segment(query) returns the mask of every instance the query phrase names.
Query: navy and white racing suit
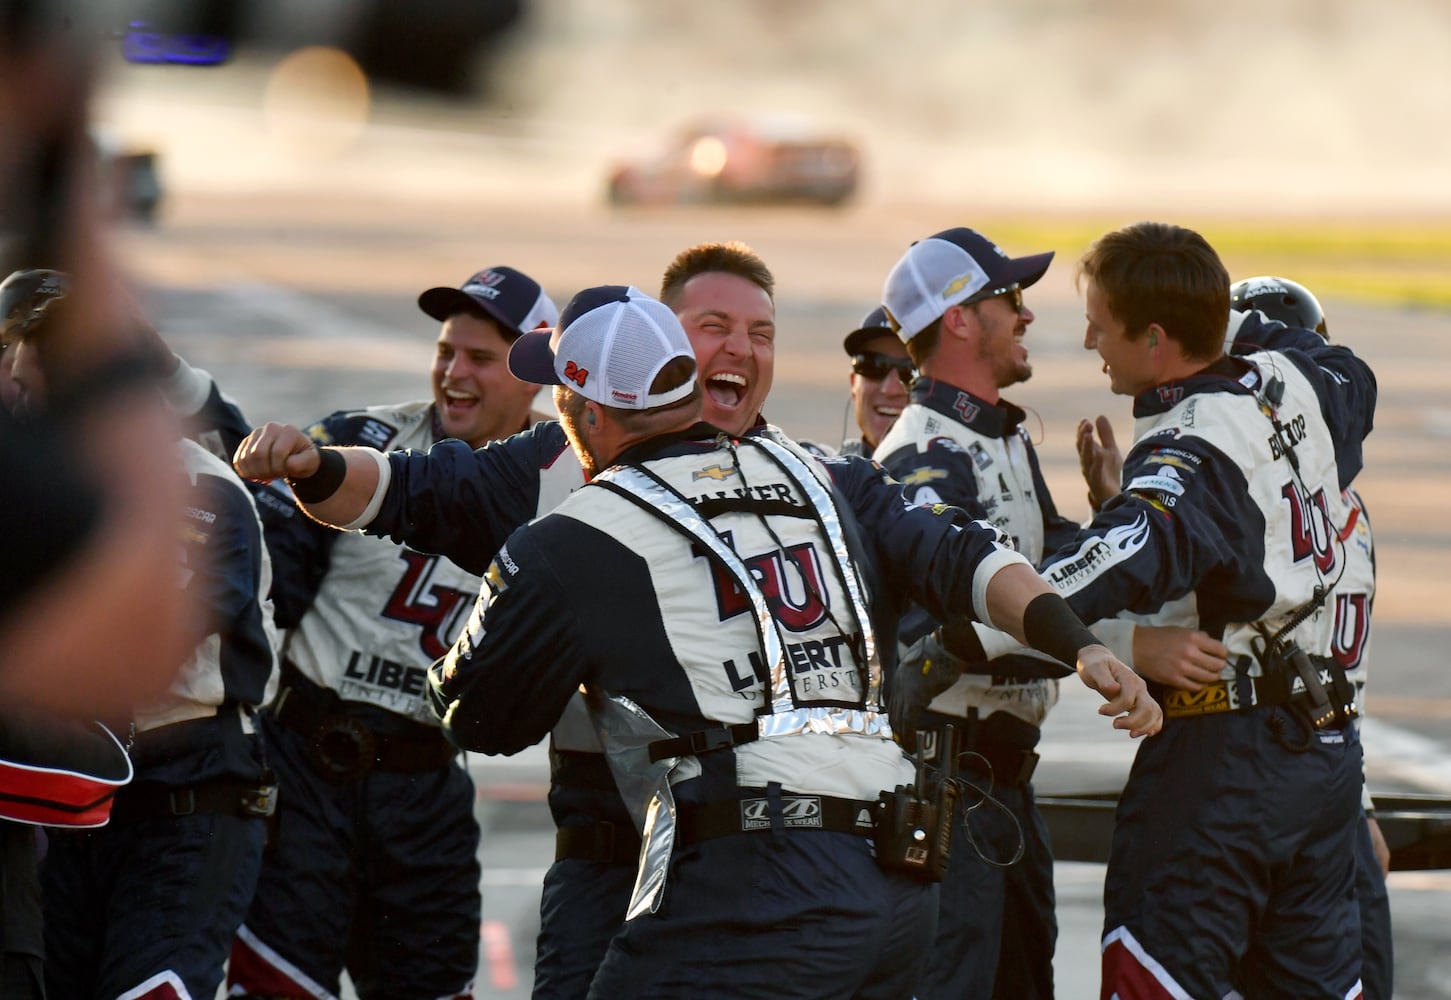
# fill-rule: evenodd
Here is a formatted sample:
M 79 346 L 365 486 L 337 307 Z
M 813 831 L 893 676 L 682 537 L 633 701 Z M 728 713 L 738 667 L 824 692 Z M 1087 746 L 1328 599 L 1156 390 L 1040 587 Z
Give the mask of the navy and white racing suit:
M 286 631 L 282 652 L 282 688 L 261 718 L 282 790 L 274 837 L 251 908 L 235 942 L 229 972 L 230 988 L 247 994 L 296 997 L 336 997 L 345 967 L 361 997 L 468 997 L 478 965 L 481 907 L 474 785 L 455 750 L 442 736 L 422 697 L 426 667 L 447 650 L 478 593 L 479 577 L 448 560 L 355 532 L 337 532 L 310 519 L 298 508 L 283 481 L 258 493 L 258 503 L 275 566 L 277 622 Z M 442 435 L 431 403 L 422 401 L 337 412 L 307 428 L 319 445 L 367 445 L 376 448 L 426 448 Z
M 1376 384 L 1368 367 L 1344 347 L 1328 345 L 1315 334 L 1252 319 L 1256 353 L 1220 360 L 1194 376 L 1149 390 L 1134 399 L 1135 435 L 1123 469 L 1123 493 L 1107 502 L 1078 540 L 1045 558 L 1042 570 L 1086 622 L 1126 612 L 1141 623 L 1199 627 L 1224 641 L 1230 652 L 1224 680 L 1198 694 L 1160 689 L 1167 719 L 1161 733 L 1141 744 L 1120 802 L 1105 890 L 1102 996 L 1343 998 L 1360 994 L 1360 927 L 1353 893 L 1355 838 L 1362 828 L 1360 747 L 1355 730 L 1338 714 L 1332 724 L 1313 730 L 1296 706 L 1276 703 L 1271 684 L 1291 681 L 1263 652 L 1264 636 L 1279 633 L 1322 665 L 1333 655 L 1335 588 L 1346 563 L 1344 535 L 1351 519 L 1342 491 L 1360 470 L 1362 441 L 1372 427 Z
M 898 486 L 870 463 L 847 459 L 816 460 L 795 450 L 822 501 L 770 460 L 764 437 L 724 443 L 713 428 L 700 424 L 693 431 L 647 442 L 618 459 L 663 481 L 749 569 L 769 610 L 764 626 L 733 576 L 708 552 L 644 505 L 604 485 L 587 485 L 550 514 L 512 535 L 487 572 L 479 606 L 453 652 L 430 671 L 430 694 L 450 736 L 461 745 L 493 753 L 515 753 L 547 733 L 582 683 L 594 694 L 632 701 L 669 736 L 744 727 L 750 733 L 695 754 L 684 752 L 669 777 L 680 823 L 661 900 L 629 921 L 615 938 L 590 990 L 591 997 L 909 996 L 930 944 L 936 901 L 934 888 L 881 869 L 872 856 L 870 809 L 879 792 L 911 780 L 912 768 L 892 739 L 876 698 L 881 673 L 871 649 L 892 653 L 900 594 L 935 610 L 981 615 L 985 583 L 999 567 L 1026 561 L 1004 544 L 1005 537 L 955 508 L 906 506 Z M 766 657 L 758 624 L 781 635 L 781 660 Z M 837 551 L 850 552 L 846 571 L 838 571 Z M 839 520 L 842 548 L 826 526 Z M 778 731 L 759 719 L 792 721 Z M 840 805 L 839 824 L 824 818 Z
M 558 421 L 540 421 L 521 433 L 476 450 L 459 441 L 444 441 L 425 452 L 393 452 L 380 460 L 380 483 L 371 507 L 356 526 L 421 551 L 441 554 L 480 575 L 512 531 L 553 509 L 584 482 L 584 473 Z M 571 705 L 551 734 L 549 807 L 556 826 L 556 856 L 543 880 L 533 991 L 536 1000 L 566 1000 L 582 996 L 623 919 L 634 879 L 640 837 L 617 790 L 592 727 L 585 721 L 582 701 Z
M 996 996 L 1024 1000 L 1054 997 L 1052 961 L 1056 937 L 1052 855 L 1045 824 L 1035 805 L 1031 776 L 1042 723 L 1059 696 L 1057 675 L 1064 672 L 1054 661 L 1049 671 L 1021 663 L 1028 653 L 969 663 L 961 679 L 931 703 L 922 724 L 951 723 L 964 738 L 960 744 L 962 776 L 998 803 L 964 795 L 958 802 L 958 824 L 940 902 L 936 947 L 916 996 L 923 999 Z M 876 459 L 902 484 L 905 497 L 920 505 L 946 503 L 961 507 L 1010 535 L 1019 551 L 1034 562 L 1073 536 L 1080 526 L 1059 516 L 1046 484 L 1020 408 L 1008 402 L 990 403 L 948 383 L 923 376 L 913 382 L 909 404 L 876 448 Z M 1014 675 L 1014 666 L 1028 666 L 1027 675 Z
M 1352 512 L 1353 528 L 1343 540 L 1345 564 L 1333 590 L 1334 628 L 1333 654 L 1354 689 L 1360 714 L 1354 722 L 1359 732 L 1366 712 L 1364 693 L 1368 676 L 1368 658 L 1371 636 L 1371 620 L 1376 578 L 1374 542 L 1369 515 L 1360 494 L 1352 487 L 1345 490 L 1345 499 Z M 1385 877 L 1374 849 L 1367 822 L 1356 843 L 1356 893 L 1360 910 L 1362 950 L 1362 981 L 1366 1000 L 1389 1000 L 1393 995 L 1393 944 L 1390 908 Z M 1258 321 L 1236 325 L 1233 352 L 1246 355 L 1262 348 L 1255 341 L 1262 326 Z M 1362 804 L 1368 819 L 1373 813 L 1373 802 L 1367 785 L 1362 787 Z
M 1360 715 L 1355 721 L 1358 731 L 1365 714 L 1364 692 L 1367 684 L 1372 612 L 1375 589 L 1375 559 L 1373 533 L 1364 502 L 1353 487 L 1344 492 L 1355 518 L 1353 530 L 1344 541 L 1346 567 L 1332 595 L 1336 629 L 1331 651 L 1355 689 Z M 1373 845 L 1368 822 L 1375 808 L 1367 785 L 1362 787 L 1362 804 L 1367 820 L 1356 841 L 1356 894 L 1360 911 L 1362 954 L 1362 977 L 1365 1000 L 1389 1000 L 1393 995 L 1393 942 L 1390 907 L 1385 877 Z
M 556 856 L 543 881 L 533 994 L 535 1000 L 574 999 L 584 993 L 613 935 L 623 924 L 639 853 L 639 833 L 618 792 L 592 727 L 587 722 L 581 700 L 571 702 L 550 735 L 550 810 L 556 826 Z M 442 442 L 425 453 L 394 452 L 380 459 L 380 483 L 369 509 L 355 526 L 423 551 L 442 553 L 480 574 L 512 530 L 549 511 L 584 482 L 582 470 L 558 422 L 540 422 L 524 432 L 474 451 L 461 442 Z M 780 434 L 759 421 L 751 434 Z
M 251 898 L 262 861 L 268 789 L 272 787 L 253 713 L 275 683 L 275 639 L 269 594 L 271 569 L 257 514 L 249 494 L 232 469 L 191 440 L 179 442 L 192 489 L 181 520 L 182 584 L 206 611 L 205 634 L 166 695 L 132 714 L 129 743 L 136 776 L 116 794 L 108 826 L 93 831 L 53 831 L 43 869 L 48 993 L 54 997 L 201 998 L 216 994 L 233 936 Z

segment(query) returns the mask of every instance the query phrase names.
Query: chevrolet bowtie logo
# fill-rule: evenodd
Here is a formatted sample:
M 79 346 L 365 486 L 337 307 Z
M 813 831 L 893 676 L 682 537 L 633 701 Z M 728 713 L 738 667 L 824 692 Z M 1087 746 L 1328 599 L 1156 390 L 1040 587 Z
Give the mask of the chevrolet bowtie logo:
M 956 294 L 976 279 L 977 275 L 973 273 L 967 273 L 955 279 L 947 285 L 942 294 L 943 299 L 948 298 Z
M 710 467 L 693 472 L 692 480 L 697 481 L 703 479 L 711 479 L 717 481 L 722 481 L 727 478 L 736 474 L 735 468 L 724 468 L 718 465 L 715 465 Z
M 923 467 L 913 471 L 901 479 L 903 485 L 912 486 L 926 484 L 935 481 L 947 478 L 947 471 L 928 467 Z

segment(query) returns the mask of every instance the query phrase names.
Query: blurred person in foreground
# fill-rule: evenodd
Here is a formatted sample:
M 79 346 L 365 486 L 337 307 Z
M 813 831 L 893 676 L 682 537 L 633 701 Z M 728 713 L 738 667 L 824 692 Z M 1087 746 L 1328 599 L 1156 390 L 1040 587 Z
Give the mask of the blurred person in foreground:
M 1229 278 L 1213 249 L 1197 232 L 1147 221 L 1102 236 L 1080 262 L 1088 322 L 1084 347 L 1099 354 L 1114 392 L 1134 397 L 1135 435 L 1117 488 L 1104 483 L 1094 492 L 1102 506 L 1078 541 L 1048 556 L 1042 570 L 1086 621 L 1130 610 L 1141 624 L 1198 627 L 1223 645 L 1228 664 L 1209 681 L 1153 682 L 1167 716 L 1162 733 L 1140 746 L 1119 805 L 1105 888 L 1102 995 L 1342 998 L 1361 994 L 1360 923 L 1355 897 L 1356 841 L 1363 833 L 1361 752 L 1354 724 L 1353 689 L 1337 656 L 1334 602 L 1348 576 L 1356 513 L 1343 494 L 1362 466 L 1362 440 L 1371 431 L 1376 393 L 1374 375 L 1349 350 L 1254 312 L 1239 314 L 1233 355 L 1223 351 L 1231 314 Z M 1101 419 L 1080 425 L 1080 458 L 1112 445 Z
M 42 707 L 89 719 L 164 689 L 185 654 L 186 603 L 157 601 L 155 595 L 173 587 L 175 520 L 183 484 L 171 445 L 175 420 L 152 389 L 153 372 L 134 346 L 130 328 L 117 309 L 118 280 L 96 209 L 96 183 L 85 139 L 92 55 L 83 32 L 73 31 L 45 5 L 12 3 L 0 7 L 0 230 L 6 235 L 4 271 L 43 264 L 64 266 L 73 276 L 66 315 L 40 352 L 56 402 L 21 433 L 8 417 L 0 437 L 5 471 L 0 497 L 9 515 L 28 528 L 11 536 L 0 625 L 0 697 L 10 704 Z M 14 297 L 0 318 L 27 323 Z
M 232 995 L 306 998 L 337 993 L 344 968 L 362 998 L 469 997 L 478 964 L 481 901 L 474 785 L 456 748 L 444 738 L 422 695 L 426 668 L 447 651 L 482 581 L 447 559 L 359 533 L 334 531 L 303 515 L 285 481 L 277 480 L 258 495 L 273 562 L 278 626 L 287 630 L 282 653 L 282 690 L 261 717 L 273 765 L 286 792 L 255 900 L 233 948 L 228 979 Z M 530 411 L 538 388 L 513 378 L 505 365 L 510 344 L 529 329 L 554 324 L 558 310 L 536 281 L 514 268 L 499 266 L 479 270 L 458 287 L 432 287 L 417 297 L 420 309 L 439 324 L 431 373 L 432 399 L 339 411 L 307 427 L 306 438 L 321 445 L 424 451 L 439 442 L 455 441 L 473 449 L 527 428 L 544 416 Z
M 18 387 L 7 381 L 0 420 L 0 504 L 14 528 L 7 536 L 0 578 L 0 750 L 9 783 L 11 761 L 20 765 L 27 800 L 7 803 L 0 826 L 0 996 L 22 998 L 44 997 L 43 938 L 34 822 L 105 822 L 108 799 L 91 795 L 50 817 L 36 816 L 58 784 L 37 788 L 35 767 L 60 776 L 60 786 L 99 779 L 113 787 L 126 781 L 130 767 L 117 743 L 111 761 L 75 756 L 46 738 L 26 743 L 46 716 L 87 721 L 163 689 L 184 657 L 187 602 L 155 599 L 174 586 L 176 511 L 183 483 L 169 444 L 174 424 L 150 385 L 151 375 L 113 311 L 114 272 L 94 209 L 95 183 L 84 148 L 91 53 L 36 4 L 0 8 L 0 229 L 4 234 L 3 273 L 36 260 L 62 264 L 76 272 L 68 315 L 56 324 L 43 360 L 58 398 L 49 415 L 15 419 Z M 13 286 L 0 293 L 0 319 L 7 325 L 31 321 L 29 305 Z M 13 340 L 2 330 L 6 370 L 13 359 Z
M 1361 731 L 1375 583 L 1374 543 L 1368 512 L 1353 485 L 1344 491 L 1354 528 L 1343 540 L 1345 567 L 1333 590 L 1334 626 L 1333 654 L 1355 691 L 1357 731 Z M 1391 855 L 1374 816 L 1374 804 L 1364 780 L 1362 786 L 1363 829 L 1356 840 L 1356 896 L 1359 904 L 1362 952 L 1362 980 L 1365 997 L 1386 1000 L 1393 995 L 1393 945 L 1386 881 Z M 1199 631 L 1140 625 L 1133 631 L 1133 667 L 1150 680 L 1197 694 L 1217 684 L 1228 650 Z M 1295 281 L 1275 276 L 1262 276 L 1237 281 L 1231 288 L 1229 353 L 1250 354 L 1262 349 L 1252 333 L 1260 328 L 1259 321 L 1244 324 L 1242 313 L 1254 312 L 1290 327 L 1313 330 L 1329 340 L 1325 313 L 1314 293 Z M 1083 423 L 1079 436 L 1080 459 L 1095 510 L 1119 490 L 1123 460 L 1110 425 L 1105 419 L 1096 427 Z
M 138 701 L 111 716 L 135 768 L 134 781 L 115 792 L 108 825 L 101 829 L 52 831 L 41 875 L 45 921 L 47 991 L 53 996 L 209 996 L 220 983 L 230 941 L 254 889 L 275 790 L 254 723 L 255 709 L 264 699 L 275 668 L 275 641 L 269 601 L 270 565 L 250 495 L 232 470 L 194 441 L 180 438 L 173 445 L 191 487 L 175 515 L 181 555 L 180 586 L 202 612 L 192 625 L 195 647 L 162 696 Z M 25 414 L 42 414 L 54 401 L 41 358 L 68 305 L 69 276 L 52 270 L 12 274 L 4 287 L 20 299 L 16 314 L 26 319 L 5 328 L 16 345 L 15 373 Z
M 1003 397 L 1001 391 L 1029 379 L 1032 371 L 1024 339 L 1035 318 L 1023 292 L 1041 278 L 1053 260 L 1050 252 L 1012 258 L 979 232 L 958 226 L 913 243 L 888 274 L 882 295 L 887 317 L 921 374 L 911 387 L 910 403 L 876 448 L 875 458 L 903 485 L 906 499 L 919 505 L 951 503 L 1000 528 L 1031 563 L 1072 537 L 1080 526 L 1059 515 L 1048 489 L 1021 409 Z M 1062 665 L 1024 654 L 956 660 L 942 647 L 931 622 L 920 611 L 903 626 L 905 653 L 893 686 L 921 685 L 932 672 L 955 678 L 911 724 L 896 725 L 900 736 L 951 725 L 957 735 L 958 767 L 975 791 L 960 798 L 950 865 L 942 887 L 936 941 L 918 996 L 926 1000 L 972 996 L 1052 999 L 1056 933 L 1052 852 L 1032 785 L 1042 724 L 1057 698 Z
M 915 366 L 906 349 L 893 331 L 882 307 L 878 305 L 864 317 L 859 327 L 846 336 L 842 346 L 852 361 L 849 383 L 852 407 L 860 436 L 843 442 L 841 453 L 871 458 L 878 443 L 900 415 L 908 400 L 908 391 L 916 372 Z
M 890 635 L 897 593 L 997 623 L 1075 665 L 1112 700 L 1102 710 L 1135 735 L 1157 729 L 1157 707 L 1134 690 L 1136 679 L 1069 614 L 1064 603 L 997 531 L 952 508 L 907 507 L 898 485 L 861 460 L 818 460 L 786 441 L 728 434 L 700 421 L 702 394 L 690 341 L 671 309 L 631 288 L 601 285 L 575 296 L 554 331 L 522 338 L 510 353 L 511 370 L 532 381 L 557 385 L 555 402 L 574 451 L 592 479 L 556 511 L 514 533 L 492 563 L 475 612 L 449 656 L 429 671 L 429 697 L 455 742 L 492 753 L 516 753 L 544 735 L 582 684 L 627 803 L 644 826 L 641 872 L 629 917 L 591 985 L 590 996 L 908 996 L 930 943 L 936 892 L 872 850 L 878 794 L 913 783 L 914 769 L 893 740 L 880 705 L 880 630 Z M 600 571 L 614 591 L 644 596 L 645 601 L 599 601 Z M 717 472 L 743 485 L 743 492 L 721 502 Z M 795 578 L 776 582 L 749 569 L 770 565 Z

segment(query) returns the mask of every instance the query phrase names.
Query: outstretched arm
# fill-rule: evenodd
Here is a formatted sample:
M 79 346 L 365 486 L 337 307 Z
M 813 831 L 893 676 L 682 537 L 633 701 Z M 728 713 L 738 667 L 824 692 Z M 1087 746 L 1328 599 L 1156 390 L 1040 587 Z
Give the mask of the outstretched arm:
M 365 523 L 381 482 L 382 454 L 370 448 L 318 447 L 315 442 L 295 426 L 270 422 L 252 431 L 237 448 L 232 463 L 241 477 L 258 482 L 268 482 L 280 478 L 287 479 L 301 507 L 312 517 L 322 523 L 339 528 L 355 528 Z
M 1162 725 L 1162 710 L 1148 694 L 1145 681 L 1124 664 L 1086 628 L 1056 591 L 1027 564 L 1014 563 L 996 572 L 988 584 L 986 598 L 991 624 L 1029 645 L 1074 666 L 1081 680 L 1107 700 L 1098 713 L 1114 717 L 1113 727 L 1128 730 L 1133 737 L 1156 734 Z

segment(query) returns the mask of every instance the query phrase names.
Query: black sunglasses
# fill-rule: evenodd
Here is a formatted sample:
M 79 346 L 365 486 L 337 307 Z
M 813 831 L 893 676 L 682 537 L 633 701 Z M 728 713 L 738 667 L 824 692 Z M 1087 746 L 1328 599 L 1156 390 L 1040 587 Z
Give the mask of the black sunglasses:
M 882 380 L 892 371 L 896 371 L 904 385 L 909 384 L 915 376 L 916 370 L 911 358 L 903 358 L 876 352 L 863 352 L 853 356 L 852 372 L 870 380 Z
M 964 306 L 971 305 L 998 297 L 1004 297 L 1009 306 L 1015 314 L 1021 314 L 1023 310 L 1023 297 L 1021 289 L 1017 284 L 1008 286 L 985 290 L 969 298 L 962 303 Z

